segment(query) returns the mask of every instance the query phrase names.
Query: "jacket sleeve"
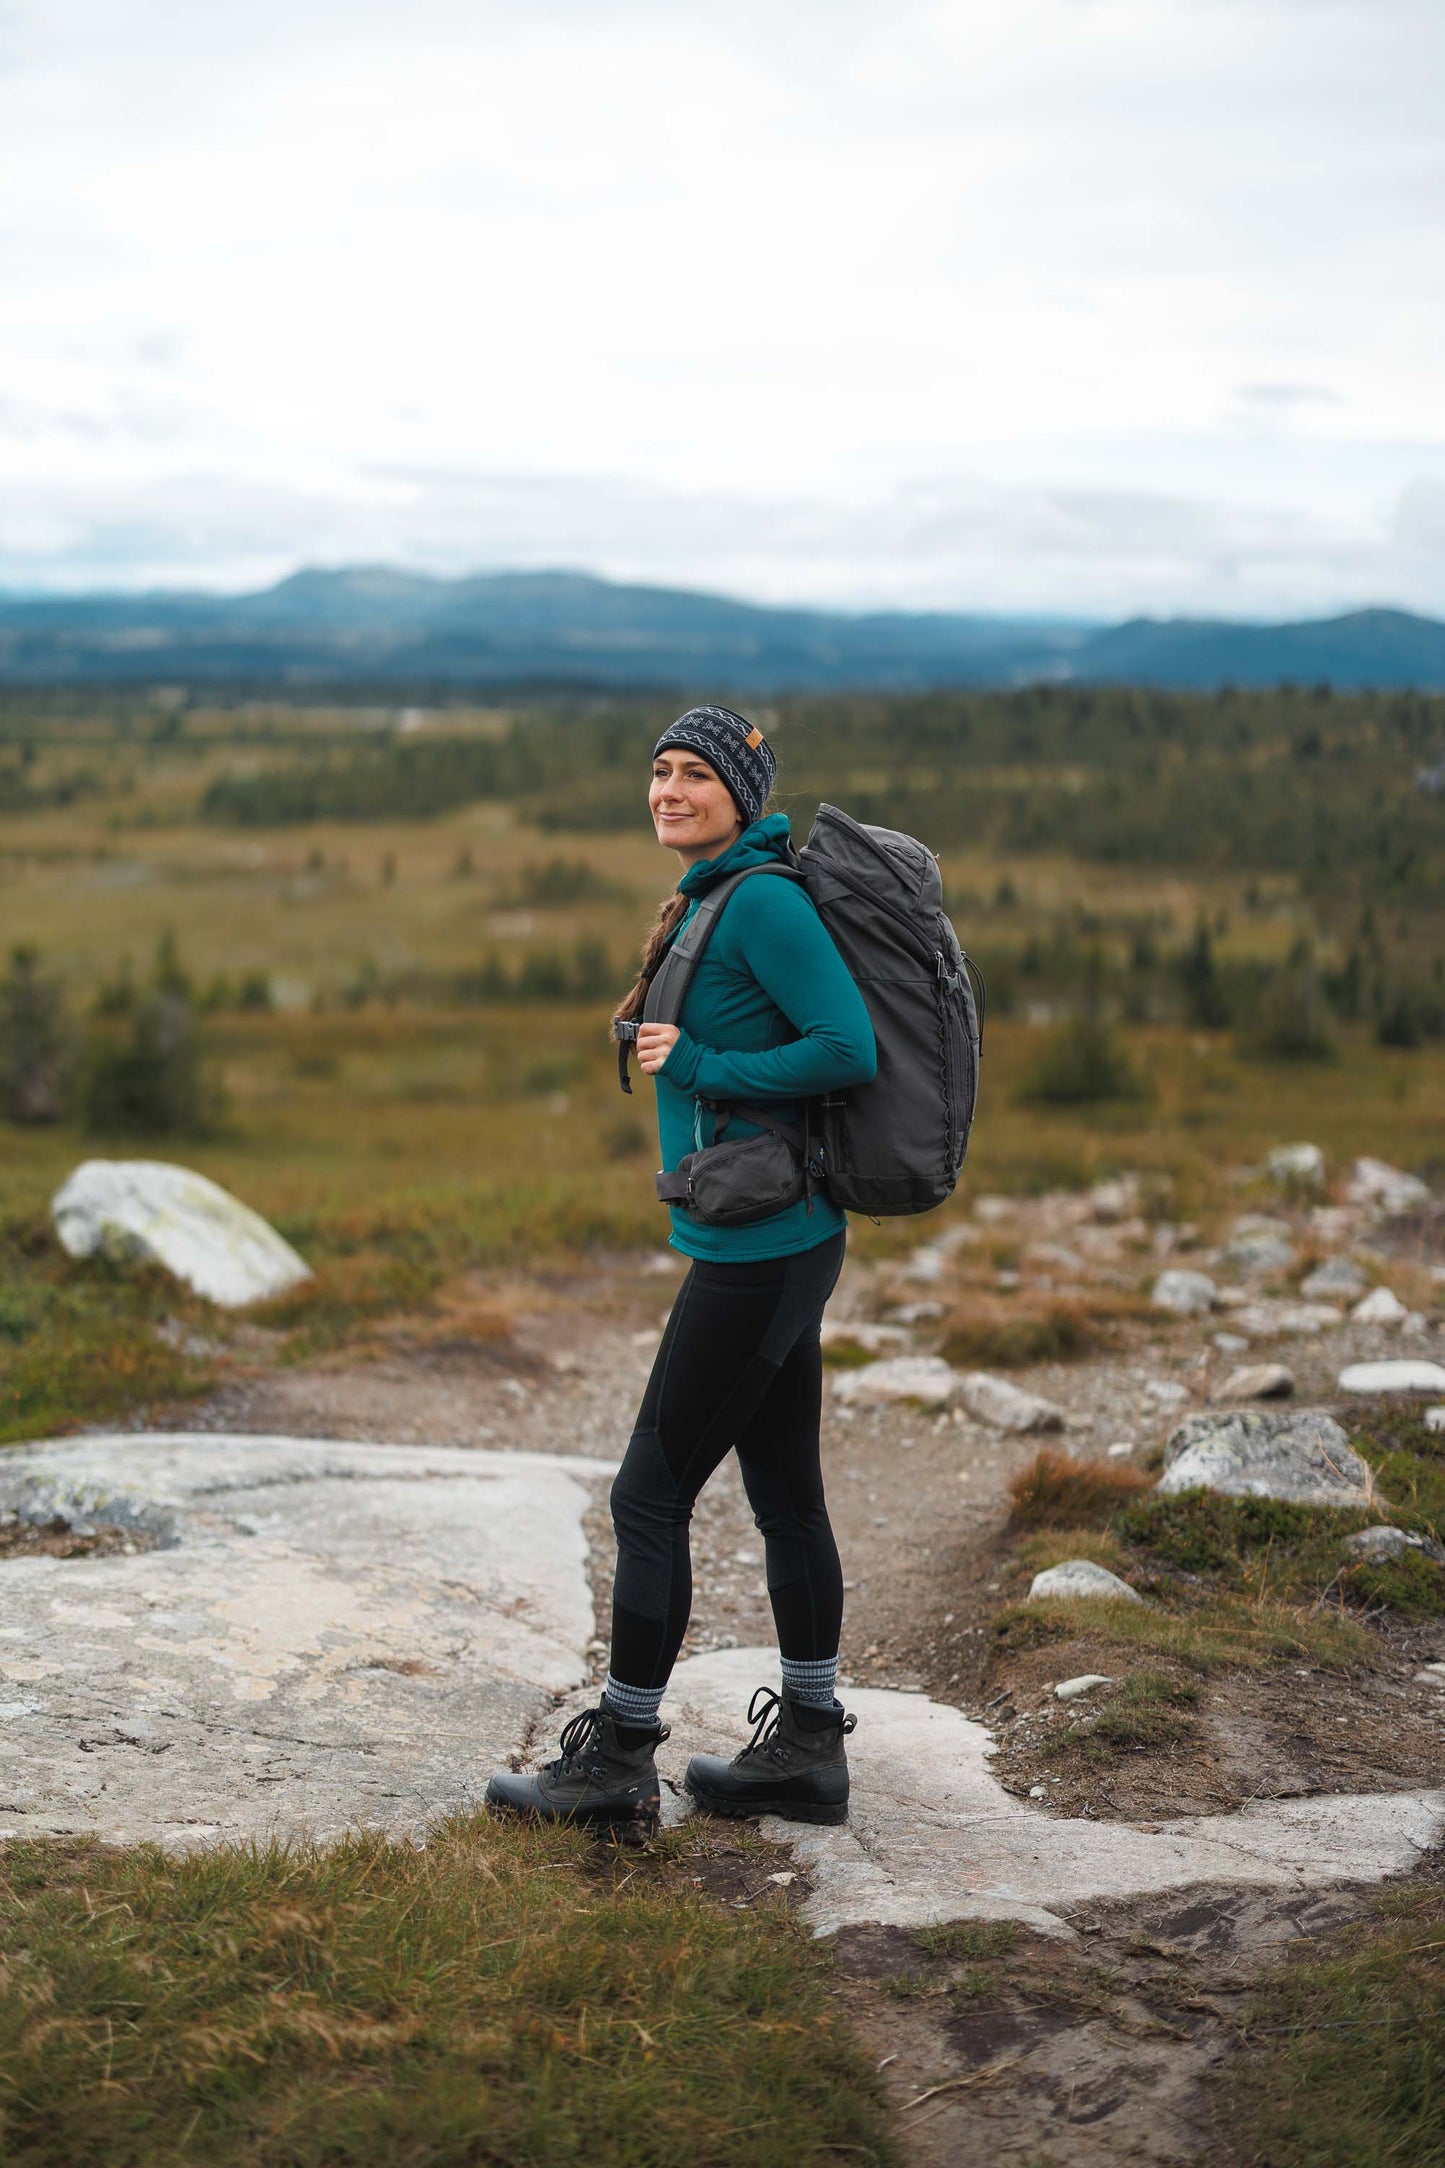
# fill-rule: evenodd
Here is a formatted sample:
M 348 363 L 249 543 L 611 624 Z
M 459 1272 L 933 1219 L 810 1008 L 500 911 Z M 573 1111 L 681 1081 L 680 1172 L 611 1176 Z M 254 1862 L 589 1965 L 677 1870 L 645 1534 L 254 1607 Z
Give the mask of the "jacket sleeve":
M 809 1097 L 871 1081 L 876 1071 L 876 1044 L 867 1008 L 812 902 L 798 886 L 778 880 L 746 882 L 730 905 L 742 957 L 764 990 L 800 1036 L 774 1049 L 740 1053 L 707 1048 L 682 1031 L 659 1074 L 675 1087 L 705 1099 L 791 1099 Z

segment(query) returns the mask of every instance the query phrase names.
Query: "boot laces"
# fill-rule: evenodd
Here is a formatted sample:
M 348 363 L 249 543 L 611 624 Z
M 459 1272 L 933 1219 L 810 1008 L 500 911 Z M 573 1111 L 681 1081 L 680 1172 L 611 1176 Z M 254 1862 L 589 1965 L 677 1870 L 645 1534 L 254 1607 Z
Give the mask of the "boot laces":
M 561 1756 L 547 1766 L 547 1773 L 556 1776 L 567 1775 L 574 1768 L 584 1769 L 597 1755 L 596 1734 L 604 1713 L 599 1705 L 581 1712 L 570 1720 L 560 1734 Z
M 786 1760 L 789 1744 L 781 1736 L 782 1697 L 774 1690 L 760 1687 L 756 1689 L 749 1704 L 748 1719 L 755 1727 L 751 1740 L 738 1757 L 739 1761 L 754 1755 L 766 1755 L 776 1760 Z M 857 1726 L 856 1714 L 848 1713 L 839 1716 L 839 1728 L 843 1737 L 851 1734 Z

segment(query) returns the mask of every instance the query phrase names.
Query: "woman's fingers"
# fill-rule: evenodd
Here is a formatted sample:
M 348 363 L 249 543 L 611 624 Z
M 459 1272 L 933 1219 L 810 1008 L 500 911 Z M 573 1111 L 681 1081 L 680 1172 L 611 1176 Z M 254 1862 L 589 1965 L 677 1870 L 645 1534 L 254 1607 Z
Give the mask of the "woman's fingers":
M 647 1074 L 654 1074 L 662 1067 L 679 1035 L 678 1026 L 658 1024 L 643 1024 L 640 1028 L 637 1043 L 637 1053 L 640 1068 Z

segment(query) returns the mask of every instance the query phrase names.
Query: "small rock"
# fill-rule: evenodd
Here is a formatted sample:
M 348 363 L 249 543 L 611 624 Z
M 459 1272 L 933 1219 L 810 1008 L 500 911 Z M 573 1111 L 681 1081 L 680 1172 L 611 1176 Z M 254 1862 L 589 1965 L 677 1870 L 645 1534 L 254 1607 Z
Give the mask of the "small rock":
M 1140 1178 L 1133 1173 L 1096 1183 L 1088 1193 L 1088 1204 L 1093 1220 L 1103 1224 L 1114 1224 L 1132 1217 L 1138 1212 L 1140 1204 Z
M 1239 1367 L 1218 1388 L 1214 1397 L 1225 1402 L 1288 1397 L 1294 1393 L 1295 1383 L 1292 1373 L 1280 1364 L 1265 1363 Z
M 1422 1420 L 1427 1430 L 1437 1434 L 1445 1433 L 1445 1405 L 1438 1405 L 1425 1409 Z
M 1068 1560 L 1036 1574 L 1028 1592 L 1028 1601 L 1068 1599 L 1084 1597 L 1122 1599 L 1138 1603 L 1143 1601 L 1138 1592 L 1109 1570 L 1087 1560 Z
M 77 1167 L 54 1197 L 51 1209 L 61 1244 L 73 1258 L 104 1257 L 116 1263 L 157 1264 L 218 1306 L 238 1307 L 278 1296 L 312 1275 L 302 1258 L 263 1218 L 209 1179 L 181 1166 L 163 1162 L 89 1160 Z
M 1114 1683 L 1112 1676 L 1096 1674 L 1083 1674 L 1058 1684 L 1053 1689 L 1056 1700 L 1069 1703 L 1097 1687 Z
M 1224 1262 L 1241 1271 L 1254 1274 L 1278 1274 L 1291 1271 L 1297 1256 L 1286 1224 L 1256 1215 L 1247 1215 L 1236 1222 L 1222 1255 Z
M 1066 1420 L 1065 1411 L 1057 1405 L 985 1372 L 964 1373 L 959 1385 L 959 1394 L 969 1412 L 980 1422 L 995 1428 L 1018 1433 L 1054 1432 L 1063 1429 Z
M 1014 1198 L 995 1195 L 984 1195 L 975 1200 L 973 1210 L 975 1217 L 987 1224 L 999 1224 L 1015 1216 L 1019 1205 Z
M 1120 1459 L 1131 1455 L 1135 1449 L 1133 1441 L 1121 1440 L 1110 1443 L 1106 1449 L 1107 1458 Z
M 938 1321 L 943 1315 L 943 1306 L 937 1301 L 921 1300 L 901 1305 L 893 1309 L 892 1321 L 896 1326 L 907 1327 Z
M 1425 1536 L 1388 1525 L 1380 1525 L 1356 1532 L 1346 1539 L 1347 1547 L 1369 1561 L 1393 1560 L 1402 1556 L 1408 1551 L 1418 1551 L 1436 1563 L 1445 1562 L 1445 1547 Z
M 1323 1188 L 1326 1170 L 1324 1152 L 1316 1145 L 1308 1142 L 1276 1147 L 1266 1157 L 1265 1172 L 1271 1179 L 1285 1186 L 1297 1188 Z
M 1214 1281 L 1205 1273 L 1175 1267 L 1160 1274 L 1154 1283 L 1151 1300 L 1155 1307 L 1172 1311 L 1181 1315 L 1200 1314 L 1209 1311 L 1217 1300 L 1217 1289 Z
M 1404 1393 L 1437 1393 L 1445 1390 L 1445 1366 L 1421 1359 L 1401 1359 L 1359 1363 L 1348 1366 L 1339 1375 L 1338 1384 L 1340 1391 L 1363 1394 Z
M 1213 1335 L 1213 1344 L 1220 1352 L 1230 1355 L 1238 1354 L 1247 1350 L 1249 1342 L 1246 1336 L 1225 1331 Z
M 1187 1400 L 1190 1396 L 1186 1387 L 1174 1381 L 1153 1381 L 1145 1385 L 1144 1391 L 1146 1397 L 1162 1405 L 1177 1405 Z
M 1041 1800 L 1047 1797 L 1046 1788 L 1042 1785 L 1035 1785 L 1029 1788 L 1028 1797 L 1032 1799 Z
M 1392 1326 L 1402 1324 L 1409 1314 L 1406 1307 L 1388 1287 L 1379 1286 L 1355 1305 L 1351 1313 L 1352 1322 L 1363 1324 Z
M 915 1283 L 927 1285 L 936 1284 L 942 1277 L 946 1264 L 946 1258 L 940 1250 L 930 1246 L 917 1249 L 906 1259 L 901 1268 L 901 1277 Z
M 1363 1273 L 1352 1259 L 1341 1256 L 1324 1261 L 1302 1281 L 1301 1293 L 1310 1300 L 1355 1299 L 1364 1292 L 1367 1284 Z
M 880 1354 L 889 1349 L 907 1349 L 910 1339 L 908 1332 L 899 1324 L 848 1323 L 841 1320 L 825 1319 L 821 1331 L 822 1346 L 855 1345 L 866 1352 Z
M 1278 1336 L 1313 1336 L 1343 1322 L 1343 1312 L 1331 1305 L 1262 1300 L 1242 1306 L 1233 1313 L 1232 1324 L 1252 1338 L 1270 1338 Z
M 1243 1411 L 1227 1414 L 1202 1414 L 1185 1419 L 1165 1444 L 1165 1469 L 1156 1488 L 1166 1495 L 1201 1487 L 1228 1496 L 1258 1496 L 1309 1504 L 1349 1507 L 1366 1503 L 1372 1492 L 1372 1473 L 1354 1450 L 1341 1426 L 1321 1410 L 1292 1412 Z
M 1436 1661 L 1428 1664 L 1414 1675 L 1417 1682 L 1433 1684 L 1445 1690 L 1445 1662 Z
M 959 1373 L 939 1357 L 905 1356 L 874 1362 L 834 1376 L 833 1389 L 835 1398 L 845 1406 L 856 1404 L 873 1405 L 912 1401 L 927 1407 L 942 1407 L 959 1395 L 963 1381 Z
M 770 1884 L 779 1887 L 790 1887 L 798 1878 L 795 1870 L 782 1870 L 768 1875 L 767 1880 Z
M 1431 1191 L 1423 1181 L 1382 1161 L 1367 1157 L 1356 1159 L 1346 1194 L 1348 1202 L 1360 1206 L 1376 1208 L 1387 1215 L 1402 1212 L 1430 1202 Z

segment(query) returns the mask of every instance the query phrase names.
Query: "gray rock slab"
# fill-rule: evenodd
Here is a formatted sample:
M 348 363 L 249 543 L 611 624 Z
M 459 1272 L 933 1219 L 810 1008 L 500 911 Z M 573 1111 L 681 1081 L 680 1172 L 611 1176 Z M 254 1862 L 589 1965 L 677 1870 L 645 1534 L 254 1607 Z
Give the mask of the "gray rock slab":
M 1024 1390 L 987 1372 L 977 1371 L 963 1374 L 959 1386 L 959 1395 L 968 1411 L 978 1421 L 996 1429 L 1023 1434 L 1056 1432 L 1064 1428 L 1067 1420 L 1065 1410 L 1049 1400 Z
M 1190 1416 L 1172 1434 L 1164 1449 L 1164 1472 L 1156 1488 L 1167 1494 L 1202 1487 L 1225 1495 L 1266 1497 L 1308 1504 L 1347 1507 L 1367 1504 L 1372 1494 L 1372 1470 L 1352 1449 L 1344 1430 L 1329 1414 L 1318 1410 L 1283 1411 L 1241 1410 Z
M 180 1433 L 94 1436 L 13 1449 L 0 1459 L 0 1508 L 30 1517 L 115 1522 L 160 1537 L 161 1549 L 85 1559 L 15 1558 L 0 1563 L 0 1830 L 9 1835 L 92 1834 L 110 1842 L 155 1839 L 172 1846 L 303 1833 L 324 1839 L 358 1823 L 404 1833 L 478 1796 L 488 1774 L 585 1674 L 585 1647 L 594 1630 L 582 1519 L 611 1464 L 566 1456 Z
M 1359 1531 L 1346 1538 L 1347 1547 L 1370 1561 L 1385 1561 L 1398 1559 L 1414 1549 L 1435 1563 L 1445 1562 L 1445 1547 L 1427 1536 L 1388 1525 L 1380 1525 Z
M 927 1407 L 945 1406 L 959 1395 L 962 1375 L 937 1356 L 896 1356 L 833 1374 L 832 1388 L 835 1399 L 844 1406 L 884 1405 L 911 1401 Z
M 221 1306 L 239 1307 L 279 1295 L 311 1275 L 308 1265 L 265 1219 L 209 1179 L 181 1166 L 166 1162 L 90 1160 L 76 1168 L 52 1200 L 52 1214 L 61 1244 L 75 1258 L 102 1256 L 118 1263 L 158 1264 L 207 1299 Z
M 1445 1833 L 1445 1790 L 1257 1802 L 1237 1814 L 1139 1826 L 1052 1817 L 1005 1792 L 988 1769 L 992 1743 L 984 1727 L 921 1695 L 855 1688 L 843 1696 L 860 1721 L 848 1745 L 853 1784 L 849 1825 L 817 1830 L 768 1817 L 763 1833 L 789 1846 L 814 1883 L 805 1913 L 817 1935 L 863 1921 L 912 1926 L 965 1918 L 1018 1918 L 1049 1934 L 1068 1935 L 1068 1915 L 1083 1901 L 1150 1894 L 1212 1881 L 1303 1889 L 1343 1881 L 1372 1881 L 1408 1871 Z M 776 1655 L 767 1649 L 740 1649 L 693 1658 L 678 1667 L 665 1711 L 674 1730 L 668 1753 L 734 1753 L 750 1734 L 744 1717 L 751 1689 L 775 1679 Z

